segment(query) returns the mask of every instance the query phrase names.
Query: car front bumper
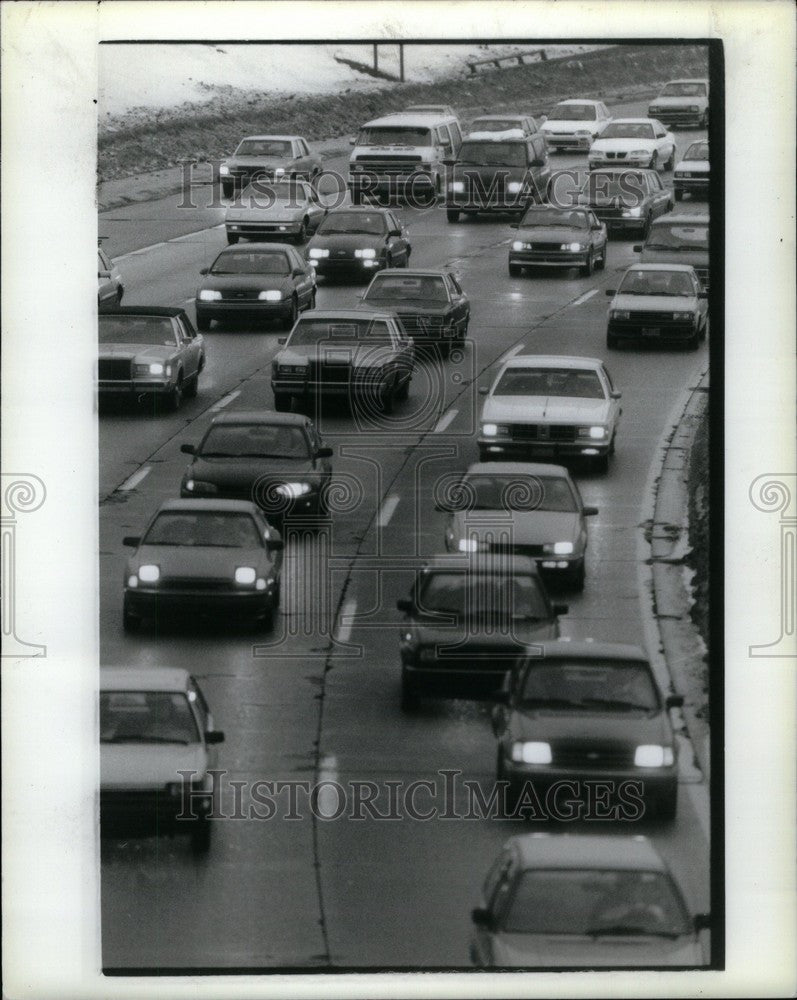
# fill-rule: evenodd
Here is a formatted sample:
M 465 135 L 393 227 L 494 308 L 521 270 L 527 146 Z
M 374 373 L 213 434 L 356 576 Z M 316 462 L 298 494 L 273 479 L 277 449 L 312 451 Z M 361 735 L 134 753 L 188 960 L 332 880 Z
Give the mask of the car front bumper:
M 649 117 L 653 118 L 661 122 L 665 127 L 670 126 L 695 126 L 702 124 L 702 120 L 708 109 L 700 109 L 693 111 L 677 108 L 661 109 L 654 113 L 649 107 Z
M 124 591 L 126 608 L 130 613 L 143 618 L 155 618 L 188 613 L 202 617 L 228 616 L 236 618 L 259 618 L 273 610 L 275 603 L 276 581 L 262 591 L 249 590 L 243 591 L 202 589 L 200 580 L 196 588 L 176 589 L 132 588 L 126 587 Z
M 337 259 L 331 256 L 327 258 L 308 258 L 308 263 L 318 275 L 325 276 L 364 274 L 368 275 L 386 267 L 384 258 L 376 257 L 371 259 L 350 257 Z
M 607 455 L 610 451 L 611 435 L 602 441 L 519 441 L 503 437 L 485 437 L 481 434 L 477 439 L 481 460 L 502 459 L 510 457 L 522 461 L 533 461 L 539 458 L 561 457 L 566 458 L 593 458 Z
M 295 220 L 290 222 L 270 223 L 262 223 L 245 221 L 225 224 L 227 236 L 236 236 L 242 238 L 254 240 L 266 240 L 272 238 L 277 238 L 281 239 L 292 236 L 296 236 L 299 232 L 301 227 L 301 220 Z
M 172 393 L 175 388 L 175 382 L 171 380 L 153 380 L 134 379 L 130 380 L 100 380 L 96 386 L 100 396 L 123 396 L 127 397 L 152 396 L 160 396 Z
M 590 170 L 606 167 L 612 167 L 634 169 L 645 168 L 651 162 L 651 158 L 655 153 L 647 153 L 643 156 L 631 158 L 625 156 L 621 157 L 609 156 L 603 154 L 599 152 L 592 151 L 589 156 L 588 161 L 588 166 Z
M 173 834 L 191 833 L 195 822 L 208 816 L 213 810 L 212 792 L 205 793 L 194 789 L 183 791 L 180 774 L 175 774 L 175 793 L 170 793 L 164 788 L 125 790 L 114 790 L 100 789 L 100 819 L 103 832 L 111 832 L 115 827 L 137 828 L 143 831 L 152 829 Z M 186 816 L 179 818 L 183 812 L 185 806 Z
M 270 302 L 253 299 L 243 300 L 228 300 L 205 301 L 195 300 L 196 315 L 198 320 L 219 320 L 225 317 L 237 317 L 256 316 L 268 318 L 284 318 L 290 315 L 292 310 L 292 299 L 284 299 L 278 302 Z
M 709 188 L 709 181 L 710 179 L 708 174 L 693 174 L 689 178 L 681 175 L 675 175 L 673 179 L 673 183 L 675 191 L 683 191 L 689 193 L 706 193 Z
M 558 251 L 535 251 L 523 250 L 519 251 L 509 250 L 509 264 L 525 267 L 556 267 L 565 268 L 580 267 L 586 265 L 589 259 L 589 250 L 580 252 Z
M 546 145 L 549 150 L 556 151 L 581 151 L 588 150 L 591 146 L 594 140 L 592 135 L 578 135 L 562 133 L 556 134 L 543 133 L 545 138 Z

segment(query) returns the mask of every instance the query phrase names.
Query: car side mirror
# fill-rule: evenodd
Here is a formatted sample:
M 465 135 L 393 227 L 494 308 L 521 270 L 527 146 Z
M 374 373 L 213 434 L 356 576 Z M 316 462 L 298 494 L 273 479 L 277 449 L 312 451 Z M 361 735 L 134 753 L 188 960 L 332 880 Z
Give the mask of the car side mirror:
M 583 516 L 593 516 L 598 514 L 598 508 L 593 506 L 585 506 L 583 509 Z
M 102 270 L 98 272 L 98 278 L 109 278 L 112 276 L 111 275 L 110 271 L 106 271 Z
M 179 450 L 183 453 L 190 454 L 192 455 L 196 453 L 196 449 L 194 445 L 190 444 L 182 444 Z
M 455 158 L 447 157 L 442 160 L 443 166 L 454 166 L 456 162 Z
M 217 730 L 210 730 L 205 733 L 205 741 L 207 745 L 221 743 L 225 741 L 225 735 L 223 731 Z
M 682 707 L 684 703 L 684 696 L 679 694 L 668 695 L 665 700 L 665 708 L 669 709 Z
M 702 290 L 698 292 L 698 298 L 703 299 L 707 299 L 708 297 L 708 292 L 703 290 Z
M 306 274 L 305 270 L 297 267 L 293 269 L 292 274 L 293 277 L 300 277 Z
M 694 926 L 696 930 L 706 929 L 711 927 L 711 913 L 699 913 L 694 916 Z
M 610 398 L 618 400 L 622 398 L 622 393 L 618 391 L 612 391 L 610 394 Z
M 317 449 L 315 453 L 315 458 L 325 458 L 332 457 L 334 454 L 333 447 L 324 446 Z
M 388 230 L 388 236 L 393 236 L 400 237 L 402 234 L 401 230 L 398 229 Z
M 606 289 L 604 294 L 608 297 L 614 296 L 616 294 L 616 290 L 614 289 Z
M 401 598 L 396 601 L 397 609 L 411 615 L 414 609 L 413 601 L 408 598 Z
M 552 606 L 552 611 L 555 616 L 568 614 L 569 610 L 569 605 L 565 603 L 554 603 Z
M 140 543 L 140 536 L 125 536 L 123 539 L 123 545 L 129 547 L 137 547 Z
M 633 252 L 637 253 L 641 253 L 643 248 L 642 245 L 634 245 L 632 249 L 633 249 Z
M 278 340 L 278 344 L 282 346 L 284 346 L 287 342 L 287 337 L 279 337 Z
M 266 547 L 269 552 L 278 552 L 284 550 L 284 542 L 280 539 L 270 539 L 266 541 Z
M 207 275 L 209 272 L 209 268 L 205 267 L 200 270 L 200 275 Z
M 489 909 L 478 907 L 471 910 L 471 918 L 474 925 L 489 930 L 493 929 L 493 919 Z
M 489 391 L 489 387 L 485 386 L 481 386 L 477 389 L 479 394 L 484 396 L 488 395 Z
M 514 229 L 518 229 L 519 227 L 519 223 L 515 222 L 509 224 L 509 228 Z

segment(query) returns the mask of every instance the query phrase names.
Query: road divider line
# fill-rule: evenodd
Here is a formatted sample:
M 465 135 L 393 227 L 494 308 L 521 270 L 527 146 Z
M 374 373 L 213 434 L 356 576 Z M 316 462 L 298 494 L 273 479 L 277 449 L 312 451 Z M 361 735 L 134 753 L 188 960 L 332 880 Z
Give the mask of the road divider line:
M 340 617 L 340 624 L 337 630 L 336 637 L 339 642 L 347 642 L 350 638 L 354 622 L 354 617 L 356 613 L 357 602 L 354 598 L 345 602 L 341 610 Z
M 134 489 L 144 480 L 151 470 L 151 466 L 143 466 L 118 487 L 118 491 L 123 492 L 131 491 Z
M 441 433 L 446 430 L 458 415 L 458 409 L 452 409 L 442 416 L 434 427 L 433 433 Z
M 387 526 L 400 501 L 399 495 L 392 495 L 385 500 L 382 505 L 378 516 L 377 523 L 378 527 L 383 528 Z
M 332 818 L 338 815 L 343 803 L 339 801 L 340 795 L 337 787 L 338 783 L 338 765 L 337 758 L 333 755 L 324 755 L 319 762 L 316 807 L 321 817 Z
M 211 408 L 211 412 L 217 412 L 225 407 L 241 394 L 241 390 L 234 390 L 222 399 Z
M 578 306 L 589 300 L 592 297 L 598 292 L 598 288 L 594 288 L 580 296 L 570 304 L 574 307 Z

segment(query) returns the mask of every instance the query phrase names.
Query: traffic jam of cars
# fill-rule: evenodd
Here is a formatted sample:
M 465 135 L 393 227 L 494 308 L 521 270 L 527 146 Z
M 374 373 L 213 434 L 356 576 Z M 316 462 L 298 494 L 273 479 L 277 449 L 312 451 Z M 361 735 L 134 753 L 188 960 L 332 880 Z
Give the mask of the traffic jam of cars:
M 449 105 L 416 106 L 363 123 L 336 191 L 327 164 L 301 135 L 246 135 L 217 170 L 223 209 L 197 241 L 204 267 L 180 263 L 194 289 L 158 300 L 104 247 L 99 249 L 97 392 L 110 455 L 141 433 L 141 446 L 100 518 L 121 518 L 103 544 L 116 553 L 102 620 L 110 653 L 100 677 L 101 819 L 104 837 L 187 837 L 194 854 L 211 861 L 226 841 L 213 774 L 243 769 L 244 741 L 261 739 L 258 704 L 283 703 L 267 674 L 324 654 L 325 711 L 379 762 L 388 750 L 367 737 L 362 713 L 408 751 L 401 775 L 453 761 L 498 797 L 496 830 L 468 858 L 475 884 L 459 965 L 481 968 L 695 967 L 710 961 L 709 901 L 689 884 L 705 858 L 678 866 L 679 818 L 695 809 L 678 777 L 686 765 L 681 695 L 651 656 L 639 616 L 634 543 L 642 488 L 669 410 L 707 356 L 709 265 L 708 85 L 704 79 L 667 82 L 645 113 L 616 110 L 595 95 L 565 97 L 542 116 L 504 107 L 463 122 Z M 245 675 L 252 691 L 240 706 L 224 686 Z M 387 851 L 381 832 L 368 847 L 337 846 L 344 854 Z M 347 767 L 346 754 L 326 755 L 318 776 Z M 439 894 L 457 870 L 444 865 L 429 878 Z M 339 596 L 327 593 L 345 562 L 346 582 Z M 296 708 L 284 701 L 286 730 L 299 724 Z M 299 620 L 320 621 L 332 606 L 327 626 L 301 630 Z M 345 672 L 365 671 L 348 698 Z M 436 760 L 430 758 L 437 728 L 446 735 Z M 238 374 L 227 378 L 226 359 L 241 356 Z M 301 759 L 291 735 L 284 759 Z M 459 730 L 472 732 L 458 752 Z

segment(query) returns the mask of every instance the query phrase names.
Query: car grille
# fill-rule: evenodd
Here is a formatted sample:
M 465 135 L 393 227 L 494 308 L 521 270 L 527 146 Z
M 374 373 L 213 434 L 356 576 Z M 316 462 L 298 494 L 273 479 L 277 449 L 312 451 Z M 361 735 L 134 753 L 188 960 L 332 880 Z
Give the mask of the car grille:
M 626 221 L 626 219 L 622 214 L 625 209 L 623 206 L 610 206 L 602 207 L 590 206 L 600 220 L 605 221 L 617 220 Z
M 176 576 L 162 578 L 158 586 L 159 591 L 205 591 L 209 592 L 226 591 L 232 591 L 237 589 L 232 578 L 192 577 L 181 577 Z
M 350 381 L 351 365 L 347 363 L 334 363 L 322 361 L 311 361 L 309 367 L 310 380 L 315 382 L 345 384 Z
M 610 160 L 623 160 L 627 158 L 627 152 L 620 152 L 606 151 L 599 154 L 604 158 Z
M 554 743 L 552 747 L 552 763 L 558 766 L 589 769 L 626 769 L 634 766 L 634 752 L 632 748 L 616 744 L 602 744 L 590 741 L 573 741 Z
M 222 290 L 222 301 L 257 301 L 260 293 L 260 289 L 244 290 Z
M 554 425 L 542 424 L 540 425 L 511 425 L 511 436 L 515 441 L 572 442 L 576 437 L 576 427 L 569 425 Z
M 653 325 L 672 324 L 674 321 L 672 312 L 664 312 L 630 311 L 629 316 L 631 322 Z M 679 320 L 678 322 L 684 322 Z
M 132 361 L 125 359 L 106 359 L 100 358 L 98 362 L 98 379 L 101 381 L 129 381 L 132 377 Z
M 364 174 L 371 173 L 399 175 L 405 175 L 413 173 L 417 164 L 422 163 L 422 157 L 414 155 L 398 155 L 380 156 L 376 155 L 359 157 L 352 165 L 355 169 L 353 171 L 354 176 L 361 172 Z M 357 171 L 356 167 L 360 167 L 361 171 Z
M 685 108 L 673 108 L 671 109 L 662 109 L 655 113 L 654 117 L 663 124 L 672 123 L 685 120 L 696 120 L 700 118 L 701 112 L 690 111 Z
M 491 552 L 513 555 L 521 555 L 536 558 L 544 556 L 543 545 L 499 543 L 494 543 L 489 546 Z
M 421 314 L 409 314 L 400 313 L 399 317 L 407 333 L 411 335 L 420 334 L 441 329 L 445 324 L 444 318 L 439 316 L 432 316 Z

